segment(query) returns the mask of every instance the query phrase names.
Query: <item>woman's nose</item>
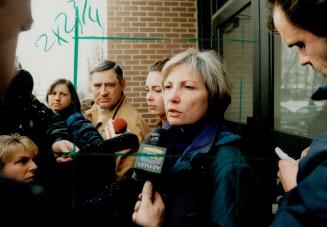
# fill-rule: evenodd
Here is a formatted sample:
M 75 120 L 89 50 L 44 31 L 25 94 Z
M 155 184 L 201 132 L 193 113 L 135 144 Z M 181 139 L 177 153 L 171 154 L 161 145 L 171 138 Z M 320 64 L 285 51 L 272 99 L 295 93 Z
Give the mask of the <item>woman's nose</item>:
M 59 100 L 60 98 L 60 94 L 56 94 L 55 96 L 55 100 Z
M 38 167 L 34 161 L 31 161 L 29 166 L 29 170 L 32 172 L 35 172 Z
M 168 101 L 172 102 L 176 102 L 180 100 L 180 93 L 178 89 L 174 88 L 172 88 L 168 93 L 166 99 L 167 97 Z
M 151 91 L 147 92 L 146 96 L 146 100 L 152 100 L 153 98 L 153 96 L 151 92 L 149 92 Z

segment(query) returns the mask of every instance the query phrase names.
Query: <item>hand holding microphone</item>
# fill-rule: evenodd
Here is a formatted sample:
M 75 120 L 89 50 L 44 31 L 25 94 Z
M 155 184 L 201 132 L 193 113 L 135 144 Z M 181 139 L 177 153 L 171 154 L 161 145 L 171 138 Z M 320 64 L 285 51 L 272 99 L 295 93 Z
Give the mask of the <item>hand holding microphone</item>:
M 140 200 L 135 204 L 134 211 L 132 215 L 132 218 L 133 222 L 137 224 L 142 226 L 146 226 L 161 227 L 163 224 L 165 207 L 162 199 L 159 193 L 154 191 L 153 192 L 153 187 L 151 183 L 147 181 L 144 185 L 142 191 L 142 192 L 139 197 Z

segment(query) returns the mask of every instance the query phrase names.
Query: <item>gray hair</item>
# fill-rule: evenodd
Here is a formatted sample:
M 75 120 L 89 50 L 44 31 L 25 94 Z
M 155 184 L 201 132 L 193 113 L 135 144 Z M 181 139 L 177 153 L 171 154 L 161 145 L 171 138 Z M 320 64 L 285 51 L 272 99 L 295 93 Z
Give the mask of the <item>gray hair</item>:
M 113 69 L 117 76 L 117 78 L 119 81 L 120 83 L 123 79 L 123 71 L 121 67 L 115 62 L 108 60 L 104 60 L 90 70 L 89 74 L 91 79 L 93 73 L 96 72 L 102 72 L 108 70 Z
M 208 102 L 209 104 L 209 110 L 217 113 L 217 111 L 222 114 L 224 113 L 230 103 L 230 98 L 231 94 L 232 86 L 231 82 L 221 58 L 214 50 L 199 51 L 198 49 L 191 48 L 179 53 L 170 59 L 164 66 L 162 70 L 163 82 L 165 81 L 171 72 L 177 65 L 184 64 L 190 66 L 194 70 L 200 74 L 205 83 L 209 98 Z

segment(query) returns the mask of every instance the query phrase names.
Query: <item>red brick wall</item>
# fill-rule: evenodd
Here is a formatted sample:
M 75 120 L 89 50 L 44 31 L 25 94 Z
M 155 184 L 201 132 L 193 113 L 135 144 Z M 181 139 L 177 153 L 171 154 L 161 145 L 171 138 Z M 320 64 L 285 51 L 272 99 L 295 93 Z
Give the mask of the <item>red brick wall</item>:
M 156 61 L 173 55 L 189 47 L 197 47 L 197 23 L 196 0 L 108 0 L 108 19 L 107 23 L 108 27 L 108 59 L 115 61 L 123 68 L 125 78 L 127 82 L 127 86 L 125 92 L 129 101 L 133 104 L 151 126 L 156 119 L 148 111 L 145 99 L 146 92 L 144 88 L 145 84 L 145 79 L 148 72 L 148 67 Z

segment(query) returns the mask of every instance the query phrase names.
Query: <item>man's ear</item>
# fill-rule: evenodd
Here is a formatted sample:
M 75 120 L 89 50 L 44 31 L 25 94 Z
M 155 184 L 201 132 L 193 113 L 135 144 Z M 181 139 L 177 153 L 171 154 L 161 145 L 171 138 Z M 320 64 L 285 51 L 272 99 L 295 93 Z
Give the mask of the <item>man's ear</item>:
M 126 86 L 126 81 L 123 79 L 121 82 L 122 90 L 124 90 Z

